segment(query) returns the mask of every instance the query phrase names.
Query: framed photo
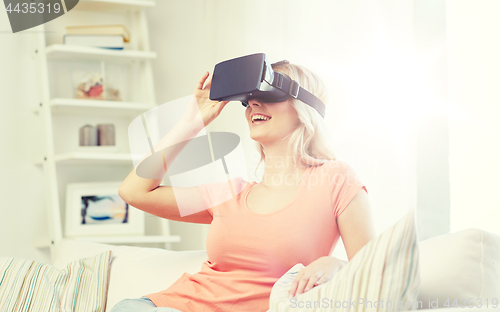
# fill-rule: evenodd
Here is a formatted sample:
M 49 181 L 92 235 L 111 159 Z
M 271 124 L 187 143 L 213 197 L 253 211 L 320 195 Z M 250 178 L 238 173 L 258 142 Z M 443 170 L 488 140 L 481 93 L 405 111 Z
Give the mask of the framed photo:
M 77 183 L 67 184 L 65 229 L 67 237 L 86 236 L 140 235 L 144 235 L 144 212 L 131 206 L 122 200 L 118 193 L 118 189 L 122 182 Z

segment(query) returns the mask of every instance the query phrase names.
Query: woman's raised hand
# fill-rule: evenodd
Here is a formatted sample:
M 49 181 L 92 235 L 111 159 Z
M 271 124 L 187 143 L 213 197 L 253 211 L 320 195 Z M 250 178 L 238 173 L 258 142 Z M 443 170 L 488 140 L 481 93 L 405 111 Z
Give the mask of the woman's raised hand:
M 190 106 L 186 113 L 185 118 L 189 120 L 193 120 L 197 115 L 198 111 L 200 112 L 204 125 L 207 126 L 217 117 L 225 106 L 229 101 L 213 101 L 209 99 L 211 82 L 212 82 L 212 77 L 209 78 L 209 74 L 207 71 L 201 78 L 197 84 L 195 89 L 193 93 L 194 93 L 195 102 L 189 104 Z

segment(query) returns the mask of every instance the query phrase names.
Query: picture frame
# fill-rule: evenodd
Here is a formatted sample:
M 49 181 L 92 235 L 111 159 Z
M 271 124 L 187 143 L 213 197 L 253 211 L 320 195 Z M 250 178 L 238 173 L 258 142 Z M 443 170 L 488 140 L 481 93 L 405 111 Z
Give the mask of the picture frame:
M 112 182 L 68 183 L 66 188 L 65 231 L 67 237 L 92 236 L 143 236 L 145 232 L 144 212 L 124 202 L 118 194 L 118 189 L 123 181 L 114 181 Z

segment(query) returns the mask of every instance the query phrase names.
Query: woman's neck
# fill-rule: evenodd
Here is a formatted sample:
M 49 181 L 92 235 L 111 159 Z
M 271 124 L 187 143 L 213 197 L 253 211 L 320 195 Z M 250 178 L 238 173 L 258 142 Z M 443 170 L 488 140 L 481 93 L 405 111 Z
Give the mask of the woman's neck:
M 305 171 L 306 167 L 299 165 L 299 161 L 294 162 L 294 156 L 289 154 L 281 148 L 282 149 L 271 149 L 273 150 L 266 149 L 264 161 L 265 166 L 264 175 L 261 184 L 262 185 L 269 188 L 285 188 L 296 185 L 300 182 L 301 178 Z

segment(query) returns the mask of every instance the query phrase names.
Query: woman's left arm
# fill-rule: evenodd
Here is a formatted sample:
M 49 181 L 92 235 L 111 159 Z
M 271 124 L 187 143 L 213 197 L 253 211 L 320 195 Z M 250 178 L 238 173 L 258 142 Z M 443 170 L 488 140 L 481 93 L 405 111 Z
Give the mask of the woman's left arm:
M 376 237 L 374 222 L 368 196 L 364 190 L 360 189 L 342 213 L 338 216 L 337 220 L 338 228 L 344 244 L 349 261 L 353 258 L 358 251 L 370 241 Z M 298 272 L 293 281 L 289 293 L 291 297 L 309 290 L 314 287 L 330 280 L 347 262 L 331 256 L 325 256 L 314 261 Z

